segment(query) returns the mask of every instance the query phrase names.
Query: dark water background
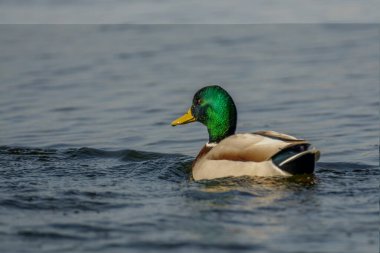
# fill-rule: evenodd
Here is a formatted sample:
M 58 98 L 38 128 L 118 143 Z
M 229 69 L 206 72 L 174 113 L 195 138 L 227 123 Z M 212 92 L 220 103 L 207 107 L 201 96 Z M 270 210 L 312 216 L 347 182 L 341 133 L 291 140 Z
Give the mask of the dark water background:
M 0 25 L 0 252 L 322 252 L 376 252 L 379 247 L 379 25 L 330 25 L 317 25 Z M 306 138 L 322 151 L 322 157 L 317 166 L 315 176 L 280 179 L 245 178 L 195 182 L 190 179 L 189 171 L 192 159 L 207 139 L 206 129 L 199 124 L 172 128 L 169 123 L 187 110 L 195 90 L 207 84 L 219 84 L 226 88 L 234 98 L 239 111 L 238 132 L 270 129 Z

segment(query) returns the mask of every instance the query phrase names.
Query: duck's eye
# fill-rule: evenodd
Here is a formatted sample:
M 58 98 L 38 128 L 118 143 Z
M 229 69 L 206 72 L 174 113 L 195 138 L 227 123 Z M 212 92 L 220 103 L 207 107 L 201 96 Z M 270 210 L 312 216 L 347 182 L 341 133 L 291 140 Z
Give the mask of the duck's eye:
M 199 99 L 197 101 L 197 105 L 200 105 L 202 101 L 203 100 Z

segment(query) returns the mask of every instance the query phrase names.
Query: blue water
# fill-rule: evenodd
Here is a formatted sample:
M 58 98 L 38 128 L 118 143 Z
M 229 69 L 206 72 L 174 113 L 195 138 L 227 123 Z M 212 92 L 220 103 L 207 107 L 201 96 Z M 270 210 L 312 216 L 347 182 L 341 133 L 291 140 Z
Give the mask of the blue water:
M 0 252 L 373 252 L 379 249 L 378 225 L 379 221 L 378 189 L 379 183 L 379 25 L 312 25 L 0 25 Z M 309 139 L 323 153 L 314 176 L 283 179 L 248 178 L 228 179 L 195 182 L 191 180 L 191 161 L 208 138 L 206 129 L 198 123 L 172 128 L 170 122 L 186 111 L 196 90 L 207 84 L 219 84 L 231 93 L 238 108 L 238 133 L 270 129 Z

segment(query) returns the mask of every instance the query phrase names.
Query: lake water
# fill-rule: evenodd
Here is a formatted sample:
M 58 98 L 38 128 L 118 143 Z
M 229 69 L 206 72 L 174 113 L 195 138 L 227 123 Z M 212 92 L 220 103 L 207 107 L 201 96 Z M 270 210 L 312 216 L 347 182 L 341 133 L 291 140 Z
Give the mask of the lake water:
M 22 0 L 0 0 L 0 24 L 134 24 L 226 24 L 311 23 L 380 23 L 380 2 L 376 0 L 317 1 L 313 0 L 273 0 L 269 1 L 257 0 L 236 0 L 232 1 L 226 0 L 192 0 L 186 1 L 164 0 L 131 0 L 127 1 L 117 0 Z
M 320 24 L 316 25 L 0 25 L 0 252 L 376 252 L 379 247 L 379 25 L 337 25 Z M 170 122 L 186 111 L 196 90 L 208 84 L 219 84 L 229 91 L 238 106 L 238 133 L 271 129 L 308 139 L 323 152 L 314 176 L 283 179 L 245 178 L 195 182 L 191 180 L 190 169 L 192 160 L 207 139 L 207 130 L 199 123 L 172 128 Z

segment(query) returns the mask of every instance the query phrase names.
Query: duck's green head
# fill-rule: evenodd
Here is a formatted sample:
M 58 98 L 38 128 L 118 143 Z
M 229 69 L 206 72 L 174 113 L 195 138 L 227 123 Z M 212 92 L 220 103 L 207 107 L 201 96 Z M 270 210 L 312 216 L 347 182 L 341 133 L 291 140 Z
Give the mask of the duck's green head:
M 170 125 L 174 126 L 199 121 L 207 127 L 209 135 L 209 143 L 217 143 L 229 136 L 234 134 L 236 129 L 237 113 L 235 105 L 230 95 L 224 89 L 219 86 L 206 86 L 195 93 L 192 105 L 189 109 L 188 112 L 181 117 L 173 121 Z

